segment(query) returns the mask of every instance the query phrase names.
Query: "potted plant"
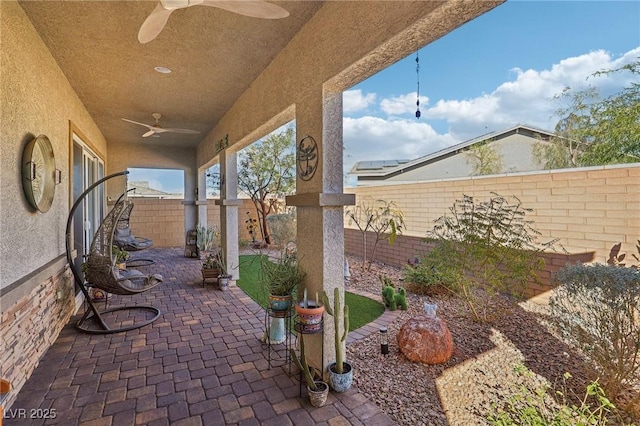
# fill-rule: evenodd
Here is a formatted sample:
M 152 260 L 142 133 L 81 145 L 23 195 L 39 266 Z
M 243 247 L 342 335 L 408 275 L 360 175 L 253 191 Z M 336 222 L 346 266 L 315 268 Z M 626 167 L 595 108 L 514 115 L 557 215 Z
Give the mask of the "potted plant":
M 283 317 L 291 307 L 294 292 L 305 278 L 306 274 L 300 267 L 295 257 L 287 255 L 283 252 L 279 259 L 272 261 L 266 256 L 261 257 L 261 281 L 265 290 L 269 295 L 269 306 L 271 310 L 277 313 L 282 312 Z
M 217 279 L 220 274 L 220 271 L 218 266 L 218 262 L 216 258 L 216 254 L 211 253 L 210 252 L 202 264 L 201 272 L 203 279 L 203 287 L 207 279 Z
M 114 244 L 112 247 L 112 254 L 115 258 L 115 263 L 118 269 L 122 270 L 126 269 L 126 260 L 130 259 L 130 254 L 126 249 L 122 249 L 118 246 Z
M 346 362 L 344 358 L 344 347 L 348 333 L 349 327 L 349 308 L 345 303 L 343 310 L 339 288 L 334 288 L 334 308 L 331 307 L 327 294 L 323 290 L 323 302 L 327 313 L 334 318 L 334 327 L 336 361 L 329 365 L 329 382 L 332 388 L 337 392 L 344 392 L 351 387 L 353 379 L 353 369 L 350 363 Z M 340 333 L 340 329 L 341 323 L 343 328 L 342 336 Z
M 215 254 L 215 260 L 219 274 L 217 278 L 218 278 L 218 284 L 220 289 L 224 291 L 229 290 L 229 284 L 232 278 L 232 276 L 228 271 L 226 262 L 223 254 L 221 250 Z
M 316 300 L 311 300 L 307 298 L 307 289 L 304 290 L 302 300 L 295 305 L 299 330 L 302 333 L 313 333 L 321 331 L 323 328 L 323 324 L 322 319 L 325 308 L 323 304 L 319 301 L 317 292 L 316 295 Z
M 305 380 L 311 405 L 315 407 L 321 407 L 325 405 L 329 390 L 329 385 L 325 382 L 321 380 L 316 380 L 306 360 L 305 349 L 303 335 L 300 333 L 300 347 L 301 353 L 299 359 L 293 347 L 290 349 L 291 357 L 295 364 L 301 372 Z
M 210 253 L 213 248 L 215 239 L 218 234 L 214 226 L 208 227 L 199 224 L 196 229 L 196 243 L 198 251 L 199 258 L 202 260 L 206 260 Z

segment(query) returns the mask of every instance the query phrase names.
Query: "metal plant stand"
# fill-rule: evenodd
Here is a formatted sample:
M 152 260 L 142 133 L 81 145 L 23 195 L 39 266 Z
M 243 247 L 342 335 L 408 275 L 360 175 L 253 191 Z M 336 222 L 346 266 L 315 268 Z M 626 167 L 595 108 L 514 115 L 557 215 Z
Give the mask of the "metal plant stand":
M 265 310 L 264 324 L 265 326 L 265 333 L 263 342 L 263 346 L 267 348 L 268 352 L 268 365 L 270 369 L 273 366 L 281 366 L 288 365 L 289 373 L 291 375 L 291 366 L 292 360 L 291 356 L 292 340 L 291 330 L 293 322 L 293 309 L 289 309 L 285 311 L 275 311 L 270 308 Z M 284 337 L 284 341 L 273 341 L 271 333 L 273 325 L 277 321 L 281 321 L 282 331 Z M 284 344 L 285 355 L 277 358 L 272 357 L 272 352 L 278 354 L 274 346 L 279 344 Z

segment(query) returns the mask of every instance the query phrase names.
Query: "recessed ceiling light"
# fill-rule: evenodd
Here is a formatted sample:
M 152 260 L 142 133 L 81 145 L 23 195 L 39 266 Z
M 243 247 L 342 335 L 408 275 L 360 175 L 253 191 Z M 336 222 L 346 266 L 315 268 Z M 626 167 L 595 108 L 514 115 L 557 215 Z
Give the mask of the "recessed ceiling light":
M 173 71 L 169 68 L 161 66 L 158 66 L 153 69 L 156 71 L 156 72 L 164 74 L 169 74 Z

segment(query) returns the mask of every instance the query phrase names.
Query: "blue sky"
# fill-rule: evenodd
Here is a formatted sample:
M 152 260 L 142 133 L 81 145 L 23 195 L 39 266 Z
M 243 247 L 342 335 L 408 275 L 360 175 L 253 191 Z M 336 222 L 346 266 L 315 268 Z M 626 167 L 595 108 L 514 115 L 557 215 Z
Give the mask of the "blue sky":
M 344 115 L 345 173 L 356 161 L 388 159 L 413 159 L 483 134 L 508 128 L 520 122 L 551 131 L 559 118 L 554 113 L 561 105 L 552 99 L 566 86 L 581 90 L 591 84 L 599 88 L 603 94 L 611 94 L 630 84 L 629 74 L 597 78 L 587 78 L 597 70 L 616 68 L 640 58 L 640 1 L 518 1 L 510 0 L 449 34 L 420 49 L 420 90 L 421 118 L 416 120 L 416 85 L 415 54 L 411 55 L 350 89 L 344 93 Z
M 551 131 L 559 118 L 554 114 L 560 105 L 551 99 L 568 86 L 578 90 L 593 84 L 605 94 L 611 94 L 630 84 L 629 75 L 618 74 L 610 77 L 587 78 L 597 70 L 616 68 L 640 58 L 640 1 L 528 1 L 510 0 L 443 37 L 420 49 L 420 89 L 422 118 L 415 119 L 416 88 L 415 53 L 344 92 L 344 116 L 345 174 L 356 161 L 387 159 L 413 159 L 483 134 L 508 128 L 520 122 Z M 169 192 L 182 192 L 182 181 L 173 174 L 169 178 L 155 171 L 146 179 L 144 173 L 131 173 L 129 180 L 151 180 L 153 187 Z

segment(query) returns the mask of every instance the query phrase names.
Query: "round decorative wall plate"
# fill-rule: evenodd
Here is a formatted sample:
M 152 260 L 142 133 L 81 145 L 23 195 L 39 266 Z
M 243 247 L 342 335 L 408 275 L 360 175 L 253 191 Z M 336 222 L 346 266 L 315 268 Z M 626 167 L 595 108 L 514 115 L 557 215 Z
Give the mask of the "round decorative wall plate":
M 309 181 L 313 177 L 318 166 L 318 146 L 315 140 L 312 136 L 305 136 L 299 143 L 297 147 L 297 153 L 296 153 L 298 169 L 298 176 L 305 181 Z
M 35 209 L 43 213 L 49 210 L 53 201 L 55 190 L 55 162 L 53 149 L 48 137 L 44 135 L 40 135 L 28 143 L 24 148 L 22 160 L 22 183 L 26 198 L 30 205 Z

